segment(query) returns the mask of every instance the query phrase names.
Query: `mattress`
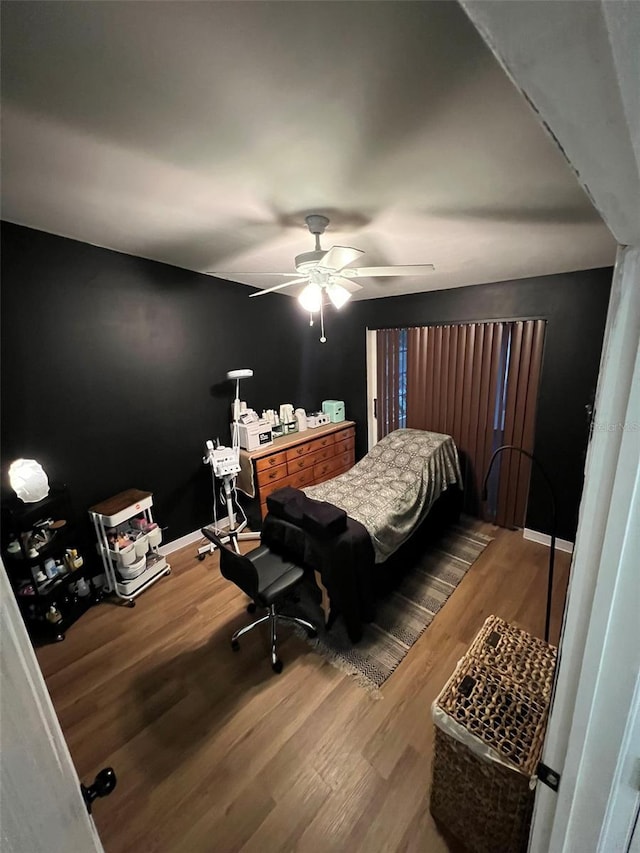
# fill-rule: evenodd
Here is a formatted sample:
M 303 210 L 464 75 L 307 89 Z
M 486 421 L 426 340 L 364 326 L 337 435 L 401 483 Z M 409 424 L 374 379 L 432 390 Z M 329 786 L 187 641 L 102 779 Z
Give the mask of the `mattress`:
M 449 435 L 413 429 L 401 429 L 388 434 L 373 447 L 364 458 L 348 471 L 324 483 L 303 489 L 305 494 L 317 500 L 327 501 L 345 510 L 349 516 L 362 524 L 370 536 L 377 564 L 383 562 L 403 544 L 428 513 L 435 502 L 448 487 L 454 485 L 463 488 L 457 449 L 453 440 Z

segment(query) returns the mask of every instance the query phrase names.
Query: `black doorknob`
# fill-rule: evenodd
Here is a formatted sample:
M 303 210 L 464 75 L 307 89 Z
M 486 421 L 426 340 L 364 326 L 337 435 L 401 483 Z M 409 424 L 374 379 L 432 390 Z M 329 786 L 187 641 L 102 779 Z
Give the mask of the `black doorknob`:
M 92 805 L 95 799 L 107 796 L 113 791 L 116 786 L 117 782 L 116 774 L 112 768 L 108 767 L 101 770 L 97 775 L 92 785 L 88 787 L 81 783 L 81 792 L 90 815 L 92 811 Z

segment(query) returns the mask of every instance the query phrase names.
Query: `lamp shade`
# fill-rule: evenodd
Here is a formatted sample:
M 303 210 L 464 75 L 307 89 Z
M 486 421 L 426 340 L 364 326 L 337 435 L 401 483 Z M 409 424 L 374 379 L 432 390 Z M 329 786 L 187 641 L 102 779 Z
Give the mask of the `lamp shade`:
M 47 476 L 41 465 L 36 460 L 20 458 L 12 463 L 9 469 L 9 477 L 11 486 L 22 501 L 26 503 L 34 503 L 40 501 L 49 494 L 49 484 Z
M 327 286 L 327 292 L 331 301 L 336 309 L 340 309 L 351 297 L 351 293 L 343 286 L 337 283 L 332 283 Z
M 303 290 L 298 297 L 298 300 L 304 309 L 309 312 L 316 312 L 320 310 L 322 303 L 322 288 L 317 284 L 309 283 Z

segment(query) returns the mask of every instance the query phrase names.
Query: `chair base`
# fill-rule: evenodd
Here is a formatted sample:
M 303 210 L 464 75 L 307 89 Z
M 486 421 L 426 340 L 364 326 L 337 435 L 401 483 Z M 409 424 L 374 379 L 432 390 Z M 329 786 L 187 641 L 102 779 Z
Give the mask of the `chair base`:
M 266 622 L 269 622 L 271 641 L 271 664 L 273 669 L 276 673 L 280 673 L 283 667 L 282 663 L 277 656 L 276 639 L 276 629 L 278 621 L 287 622 L 294 624 L 298 624 L 306 630 L 309 637 L 313 638 L 317 636 L 317 629 L 313 624 L 302 618 L 287 615 L 276 612 L 274 604 L 269 606 L 267 614 L 235 632 L 231 639 L 231 646 L 234 651 L 239 650 L 239 638 L 253 629 L 257 626 Z

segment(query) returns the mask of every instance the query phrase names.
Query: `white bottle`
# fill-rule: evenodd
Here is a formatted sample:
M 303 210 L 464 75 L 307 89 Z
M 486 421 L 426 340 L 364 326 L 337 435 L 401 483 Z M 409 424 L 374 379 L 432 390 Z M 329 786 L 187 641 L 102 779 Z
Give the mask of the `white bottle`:
M 89 586 L 87 582 L 84 578 L 80 578 L 76 584 L 76 592 L 79 597 L 85 597 L 89 595 L 90 591 Z

